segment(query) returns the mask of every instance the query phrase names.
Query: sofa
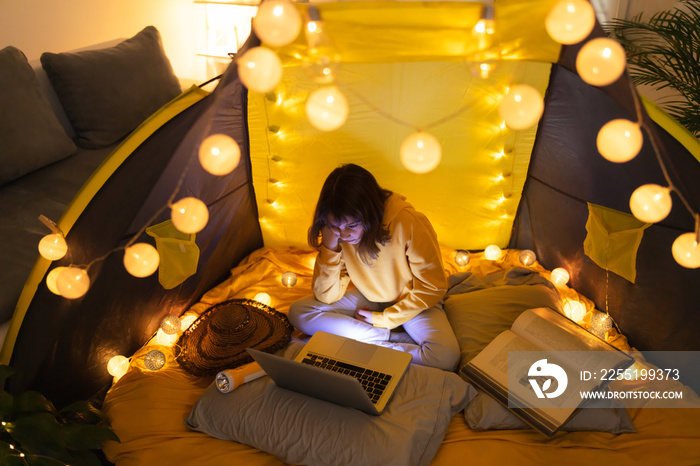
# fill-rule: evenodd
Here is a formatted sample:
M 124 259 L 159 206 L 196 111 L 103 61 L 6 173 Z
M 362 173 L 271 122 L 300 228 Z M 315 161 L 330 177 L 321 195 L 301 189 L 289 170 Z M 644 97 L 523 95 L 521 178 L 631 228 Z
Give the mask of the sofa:
M 129 39 L 112 41 L 76 51 L 61 53 L 44 53 L 39 60 L 31 63 L 17 47 L 8 46 L 0 50 L 0 191 L 0 236 L 4 244 L 0 251 L 0 323 L 7 323 L 11 318 L 25 283 L 39 256 L 37 243 L 52 230 L 39 220 L 40 214 L 57 223 L 62 214 L 91 175 L 128 134 L 155 111 L 181 93 L 181 86 L 164 51 L 158 29 L 148 26 Z

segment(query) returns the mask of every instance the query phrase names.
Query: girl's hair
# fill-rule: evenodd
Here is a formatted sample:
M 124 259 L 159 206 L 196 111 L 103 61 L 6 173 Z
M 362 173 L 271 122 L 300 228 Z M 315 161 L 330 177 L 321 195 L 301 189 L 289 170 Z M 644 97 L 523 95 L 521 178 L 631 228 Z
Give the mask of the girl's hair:
M 312 224 L 308 232 L 308 242 L 311 246 L 316 248 L 321 245 L 321 231 L 323 227 L 328 225 L 328 220 L 330 216 L 337 220 L 348 217 L 359 221 L 363 229 L 363 234 L 358 246 L 359 255 L 361 260 L 366 263 L 377 257 L 379 246 L 385 244 L 390 238 L 389 232 L 382 224 L 386 199 L 391 195 L 391 191 L 381 188 L 372 174 L 364 168 L 354 164 L 344 164 L 333 170 L 328 176 L 321 190 L 316 207 Z

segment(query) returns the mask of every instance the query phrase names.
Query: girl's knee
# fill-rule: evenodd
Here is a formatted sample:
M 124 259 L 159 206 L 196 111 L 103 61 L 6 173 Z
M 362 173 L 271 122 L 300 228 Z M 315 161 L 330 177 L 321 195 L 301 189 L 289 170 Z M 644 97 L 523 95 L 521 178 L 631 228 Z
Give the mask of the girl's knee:
M 460 360 L 460 350 L 458 345 L 451 342 L 444 344 L 436 344 L 434 343 L 426 349 L 424 347 L 424 364 L 444 370 L 449 371 L 454 371 L 456 370 Z

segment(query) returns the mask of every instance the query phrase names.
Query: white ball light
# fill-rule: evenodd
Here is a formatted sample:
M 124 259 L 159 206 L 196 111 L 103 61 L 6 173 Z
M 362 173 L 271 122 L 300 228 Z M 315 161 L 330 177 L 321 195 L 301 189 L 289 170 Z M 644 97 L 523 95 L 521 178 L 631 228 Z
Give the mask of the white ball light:
M 166 362 L 166 358 L 164 353 L 158 350 L 150 350 L 144 357 L 144 365 L 148 370 L 155 371 L 159 370 L 164 366 Z
M 39 242 L 38 249 L 42 257 L 52 261 L 58 260 L 64 257 L 67 252 L 67 245 L 63 236 L 59 234 L 55 233 L 44 236 Z
M 587 313 L 585 305 L 578 301 L 574 300 L 567 300 L 564 304 L 563 308 L 565 315 L 575 322 L 580 323 L 583 319 Z
M 512 86 L 502 101 L 498 109 L 500 117 L 504 120 L 507 127 L 513 130 L 524 130 L 534 125 L 539 121 L 544 109 L 544 102 L 539 92 L 531 86 L 523 84 Z
M 612 328 L 613 322 L 611 317 L 608 314 L 600 312 L 592 316 L 591 321 L 591 331 L 599 335 L 603 335 Z
M 402 143 L 400 149 L 400 158 L 402 163 L 407 170 L 417 174 L 425 174 L 435 169 L 441 161 L 442 151 L 439 141 L 431 134 L 419 131 L 408 136 Z
M 559 287 L 563 286 L 567 284 L 570 278 L 569 273 L 565 269 L 561 268 L 556 268 L 551 272 L 551 276 L 550 280 L 555 286 Z
M 208 209 L 202 201 L 193 197 L 186 197 L 173 204 L 171 208 L 171 216 L 173 224 L 179 231 L 189 234 L 196 233 L 202 230 L 207 224 L 209 217 Z
M 696 240 L 697 238 L 695 233 L 686 233 L 679 236 L 674 242 L 672 246 L 672 254 L 674 258 L 681 266 L 694 269 L 700 267 L 700 245 Z
M 266 0 L 260 3 L 258 10 L 252 24 L 255 33 L 263 43 L 276 47 L 286 45 L 294 41 L 299 34 L 302 24 L 301 16 L 299 12 L 292 2 L 285 0 Z
M 655 184 L 646 184 L 636 189 L 631 196 L 630 201 L 630 208 L 633 215 L 642 222 L 653 223 L 663 220 L 670 213 L 672 206 L 672 202 L 669 189 Z
M 254 298 L 255 301 L 259 302 L 268 306 L 272 305 L 271 304 L 271 297 L 266 293 L 258 293 Z
M 187 329 L 197 320 L 198 316 L 196 315 L 188 315 L 184 316 L 180 319 L 181 323 L 181 330 L 183 331 Z
M 297 275 L 294 273 L 290 271 L 283 273 L 281 279 L 283 285 L 287 287 L 291 287 L 295 285 L 297 282 Z
M 126 248 L 123 260 L 124 265 L 126 270 L 132 275 L 140 278 L 152 275 L 158 268 L 160 261 L 160 257 L 155 247 L 146 243 L 136 243 Z
M 349 111 L 349 106 L 346 97 L 334 86 L 327 86 L 315 90 L 309 94 L 305 107 L 307 119 L 316 128 L 323 131 L 331 131 L 339 128 L 346 122 Z
M 179 317 L 172 314 L 169 314 L 161 320 L 160 329 L 165 333 L 169 335 L 176 334 L 181 331 L 182 327 L 182 322 Z
M 60 295 L 56 284 L 58 276 L 67 268 L 60 266 L 51 270 L 48 274 L 46 278 L 46 283 L 49 290 L 56 295 Z
M 200 163 L 205 170 L 210 173 L 218 176 L 227 175 L 236 168 L 240 160 L 240 148 L 234 139 L 224 134 L 213 134 L 204 139 L 201 144 L 198 153 Z
M 462 250 L 460 250 L 456 252 L 454 259 L 455 263 L 459 266 L 465 266 L 469 264 L 470 260 L 470 256 L 468 251 Z
M 69 299 L 75 299 L 83 296 L 89 288 L 90 282 L 89 276 L 85 270 L 80 268 L 71 266 L 72 267 L 66 267 L 58 276 L 56 280 L 56 287 L 60 295 Z
M 272 91 L 280 81 L 282 76 L 282 65 L 280 60 L 276 53 L 265 47 L 254 47 L 243 54 L 237 62 L 239 76 L 243 84 L 250 90 L 255 92 L 264 93 Z
M 559 43 L 568 45 L 577 43 L 584 39 L 589 35 L 593 28 L 595 23 L 595 13 L 591 4 L 585 0 L 563 0 L 554 5 L 547 16 L 545 22 L 546 29 L 551 38 Z
M 529 266 L 535 263 L 536 259 L 536 254 L 531 250 L 524 250 L 520 253 L 519 258 L 519 260 L 522 265 Z
M 626 66 L 626 56 L 623 48 L 617 41 L 606 38 L 596 38 L 586 43 L 580 50 L 577 55 L 576 62 L 576 68 L 579 75 L 586 83 L 596 86 L 604 86 L 614 83 L 623 73 Z
M 598 133 L 596 142 L 598 150 L 603 157 L 612 162 L 621 163 L 626 162 L 632 159 L 638 154 L 642 147 L 643 143 L 643 136 L 640 128 L 638 124 L 625 119 L 615 119 L 605 124 Z
M 159 329 L 156 334 L 156 341 L 158 345 L 165 346 L 173 346 L 178 339 L 178 333 L 172 334 L 167 334 L 161 329 Z
M 107 367 L 108 373 L 114 377 L 119 378 L 123 376 L 128 371 L 129 365 L 129 360 L 125 357 L 121 355 L 118 355 L 111 358 L 108 362 Z
M 501 248 L 496 245 L 490 245 L 485 249 L 484 253 L 484 257 L 489 260 L 497 260 L 502 256 L 502 252 Z

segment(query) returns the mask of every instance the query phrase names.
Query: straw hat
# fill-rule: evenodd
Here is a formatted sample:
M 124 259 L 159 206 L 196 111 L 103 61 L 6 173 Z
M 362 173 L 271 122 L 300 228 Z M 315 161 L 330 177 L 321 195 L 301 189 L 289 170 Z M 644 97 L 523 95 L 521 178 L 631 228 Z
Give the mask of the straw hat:
M 237 367 L 253 361 L 245 349 L 252 348 L 267 352 L 274 352 L 282 348 L 290 341 L 293 328 L 285 315 L 259 302 L 241 299 L 232 299 L 209 307 L 199 317 L 181 336 L 178 341 L 179 350 L 178 361 L 183 370 L 194 376 L 212 376 L 223 370 Z

